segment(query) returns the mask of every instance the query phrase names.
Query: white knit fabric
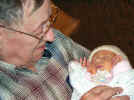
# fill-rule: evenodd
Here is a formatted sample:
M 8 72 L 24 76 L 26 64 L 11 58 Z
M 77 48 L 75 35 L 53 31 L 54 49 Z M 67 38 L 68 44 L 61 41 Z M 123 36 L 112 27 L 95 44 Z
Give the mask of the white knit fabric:
M 128 61 L 122 61 L 118 63 L 118 64 L 113 67 L 115 68 L 111 71 L 110 75 L 111 73 L 113 77 L 112 77 L 111 81 L 108 82 L 110 83 L 97 82 L 93 82 L 92 77 L 91 79 L 92 75 L 88 72 L 87 72 L 86 68 L 83 68 L 80 63 L 76 62 L 77 61 L 74 61 L 70 62 L 69 66 L 69 70 L 70 82 L 73 88 L 73 91 L 71 100 L 80 100 L 81 96 L 92 88 L 98 85 L 106 85 L 114 87 L 122 87 L 124 91 L 123 92 L 123 93 L 119 95 L 128 95 L 130 96 L 130 100 L 134 100 L 134 71 L 131 67 Z
M 110 51 L 116 54 L 121 56 L 121 58 L 122 56 L 124 60 L 128 60 L 129 62 L 127 55 L 118 47 L 114 45 L 103 45 L 101 46 L 100 46 L 94 49 L 91 53 L 89 57 L 89 59 L 90 63 L 92 59 L 94 55 L 94 54 L 100 51 L 105 50 Z

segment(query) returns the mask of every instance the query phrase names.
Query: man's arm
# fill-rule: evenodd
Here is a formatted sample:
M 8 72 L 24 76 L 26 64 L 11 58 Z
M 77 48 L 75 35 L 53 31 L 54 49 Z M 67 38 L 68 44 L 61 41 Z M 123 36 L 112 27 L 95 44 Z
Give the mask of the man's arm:
M 90 52 L 90 50 L 86 48 L 75 42 L 71 40 L 69 41 L 72 43 L 71 52 L 72 50 L 72 54 L 76 60 L 77 59 L 78 59 L 86 57 L 88 59 Z
M 56 45 L 60 50 L 63 55 L 67 62 L 73 60 L 79 60 L 80 58 L 84 58 L 84 57 L 88 58 L 89 56 L 90 50 L 89 50 L 86 48 L 77 43 L 70 38 L 66 36 L 60 32 L 56 30 L 54 30 L 55 35 L 55 39 L 56 39 L 54 42 Z

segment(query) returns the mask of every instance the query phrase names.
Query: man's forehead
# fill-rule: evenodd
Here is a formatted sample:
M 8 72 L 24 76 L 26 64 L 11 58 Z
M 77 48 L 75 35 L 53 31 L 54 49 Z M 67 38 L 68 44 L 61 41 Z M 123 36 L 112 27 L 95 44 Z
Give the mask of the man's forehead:
M 25 10 L 25 13 L 28 13 L 24 15 L 24 18 L 26 21 L 29 21 L 29 22 L 31 21 L 31 22 L 36 23 L 38 24 L 40 22 L 44 21 L 48 19 L 51 13 L 50 2 L 49 0 L 45 0 L 43 3 L 40 8 L 37 9 L 37 10 L 36 10 L 31 14 L 32 10 L 28 12 L 27 10 Z M 30 14 L 31 14 L 31 15 Z
M 35 3 L 37 3 L 32 0 L 27 0 L 24 6 L 23 5 L 24 13 L 25 15 L 30 17 L 33 16 L 37 15 L 35 16 L 40 15 L 40 13 L 46 13 L 50 14 L 51 13 L 50 2 L 49 0 L 44 0 L 44 2 L 42 2 L 42 4 L 37 8 L 35 7 Z M 42 14 L 42 15 L 43 15 L 44 14 Z
M 42 23 L 47 21 L 50 16 L 51 13 L 50 4 L 49 0 L 45 0 L 41 6 L 41 7 L 36 10 L 30 15 L 30 14 L 32 10 L 30 8 L 31 11 L 28 12 L 26 9 L 29 9 L 27 8 L 25 9 L 23 19 L 23 24 L 25 29 L 26 26 L 28 30 L 29 28 L 31 31 L 32 32 L 38 28 Z
M 45 12 L 43 13 L 47 12 L 49 15 L 51 12 L 50 1 L 49 0 L 45 0 L 41 6 L 35 11 L 34 10 L 33 14 L 39 14 Z

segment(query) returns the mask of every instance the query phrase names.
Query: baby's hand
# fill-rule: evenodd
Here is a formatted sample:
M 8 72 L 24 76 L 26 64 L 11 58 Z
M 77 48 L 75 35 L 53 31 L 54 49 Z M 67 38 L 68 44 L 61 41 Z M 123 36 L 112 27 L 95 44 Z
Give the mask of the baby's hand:
M 92 74 L 96 74 L 97 70 L 97 69 L 94 64 L 90 63 L 89 60 L 85 59 L 87 58 L 85 56 L 84 59 L 80 58 L 80 63 L 82 67 L 86 67 L 88 72 L 90 72 Z
M 84 67 L 88 67 L 90 64 L 89 60 L 85 59 L 87 58 L 85 56 L 84 59 L 80 58 L 80 64 Z

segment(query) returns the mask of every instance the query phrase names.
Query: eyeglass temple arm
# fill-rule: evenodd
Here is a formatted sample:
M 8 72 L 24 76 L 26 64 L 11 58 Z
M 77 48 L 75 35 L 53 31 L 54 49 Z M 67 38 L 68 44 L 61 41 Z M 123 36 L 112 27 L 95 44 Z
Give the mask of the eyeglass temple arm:
M 28 35 L 37 39 L 39 40 L 41 39 L 33 35 L 20 31 L 16 30 L 12 28 L 7 27 L 3 25 L 0 25 L 0 27 L 10 30 L 16 32 L 21 33 L 27 35 Z

